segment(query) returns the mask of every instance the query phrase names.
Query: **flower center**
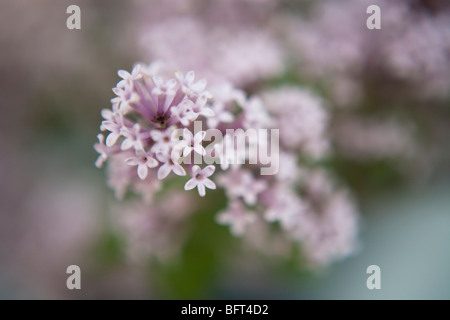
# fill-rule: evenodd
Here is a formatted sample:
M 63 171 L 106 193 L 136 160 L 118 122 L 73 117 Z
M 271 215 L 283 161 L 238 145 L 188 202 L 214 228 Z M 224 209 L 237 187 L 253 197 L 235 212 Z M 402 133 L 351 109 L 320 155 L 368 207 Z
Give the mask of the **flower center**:
M 166 124 L 168 119 L 166 115 L 162 113 L 157 113 L 159 114 L 156 114 L 154 121 L 155 122 L 162 126 L 163 128 Z

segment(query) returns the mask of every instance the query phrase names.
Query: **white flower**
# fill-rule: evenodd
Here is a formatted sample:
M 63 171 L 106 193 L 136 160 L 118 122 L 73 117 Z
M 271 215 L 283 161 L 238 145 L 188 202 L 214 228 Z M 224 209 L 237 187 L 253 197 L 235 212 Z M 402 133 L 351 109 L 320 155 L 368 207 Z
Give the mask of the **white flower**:
M 146 152 L 142 150 L 137 150 L 134 156 L 126 159 L 125 162 L 129 165 L 133 166 L 137 166 L 137 172 L 140 179 L 143 180 L 147 177 L 148 173 L 148 168 L 153 168 L 157 166 L 158 165 L 158 161 L 151 156 L 150 153 Z
M 208 177 L 214 173 L 215 169 L 216 168 L 212 165 L 207 166 L 202 169 L 197 165 L 192 166 L 192 175 L 191 173 L 192 178 L 185 184 L 185 190 L 190 190 L 197 187 L 200 196 L 205 196 L 205 187 L 211 189 L 216 189 L 216 185 Z
M 190 130 L 184 127 L 183 132 L 183 140 L 178 143 L 179 148 L 183 150 L 183 157 L 185 157 L 189 155 L 192 151 L 194 151 L 201 155 L 205 155 L 206 153 L 205 149 L 201 144 L 207 132 L 203 131 L 197 132 L 194 136 Z
M 173 152 L 172 153 L 170 148 L 167 152 L 161 152 L 156 154 L 157 159 L 164 164 L 160 167 L 158 171 L 157 176 L 159 180 L 165 179 L 172 171 L 176 174 L 180 176 L 184 176 L 187 174 L 186 173 L 183 167 L 179 164 L 170 156 Z
M 244 205 L 239 201 L 232 201 L 228 208 L 217 216 L 216 221 L 220 224 L 225 225 L 229 225 L 231 229 L 232 234 L 236 236 L 242 236 L 245 232 L 249 224 L 253 223 L 256 219 L 256 215 L 252 212 L 246 210 Z

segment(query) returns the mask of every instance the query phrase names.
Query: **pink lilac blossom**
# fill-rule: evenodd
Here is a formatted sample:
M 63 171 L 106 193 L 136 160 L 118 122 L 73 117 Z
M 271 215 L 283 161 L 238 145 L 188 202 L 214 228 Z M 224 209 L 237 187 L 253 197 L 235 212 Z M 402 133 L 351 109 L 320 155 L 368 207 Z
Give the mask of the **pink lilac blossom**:
M 193 121 L 202 118 L 215 116 L 206 101 L 212 96 L 206 89 L 206 80 L 196 81 L 194 72 L 189 72 L 185 75 L 178 71 L 174 73 L 174 78 L 165 79 L 156 72 L 163 67 L 157 64 L 146 66 L 137 64 L 131 73 L 121 70 L 117 73 L 122 79 L 112 91 L 118 96 L 112 100 L 112 110 L 103 110 L 102 115 L 105 119 L 100 127 L 102 131 L 109 131 L 105 146 L 103 135 L 99 136 L 99 143 L 94 146 L 100 155 L 96 165 L 100 166 L 108 157 L 116 158 L 124 158 L 124 165 L 136 167 L 137 176 L 142 180 L 146 180 L 147 176 L 154 174 L 160 180 L 166 179 L 171 171 L 180 176 L 186 175 L 186 170 L 175 160 L 197 152 L 202 155 L 206 152 L 201 144 L 206 132 L 198 132 L 194 136 L 188 127 Z M 111 184 L 116 190 L 118 196 L 123 196 L 128 185 L 133 185 L 135 177 L 128 168 L 117 168 L 123 166 L 122 161 L 113 161 L 114 172 L 111 176 Z M 176 141 L 172 135 L 177 128 L 183 130 L 184 142 Z

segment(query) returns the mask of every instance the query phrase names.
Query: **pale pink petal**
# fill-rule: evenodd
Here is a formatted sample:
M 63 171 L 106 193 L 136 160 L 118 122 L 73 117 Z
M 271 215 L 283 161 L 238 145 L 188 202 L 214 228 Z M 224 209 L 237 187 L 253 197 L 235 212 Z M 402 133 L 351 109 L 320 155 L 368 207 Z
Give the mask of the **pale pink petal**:
M 248 193 L 244 195 L 244 201 L 249 205 L 255 205 L 257 201 L 257 199 L 256 194 L 252 193 Z
M 95 164 L 95 165 L 97 168 L 101 168 L 102 167 L 105 160 L 102 156 L 99 156 L 96 161 Z
M 153 130 L 150 132 L 151 138 L 155 141 L 159 141 L 161 139 L 162 135 L 161 131 L 157 130 Z
M 174 79 L 170 79 L 166 82 L 166 86 L 169 88 L 173 88 L 177 85 L 177 81 Z
M 159 161 L 163 163 L 167 162 L 168 158 L 167 153 L 163 152 L 158 152 L 157 154 L 156 152 L 156 157 Z
M 126 164 L 133 166 L 135 166 L 139 164 L 138 160 L 135 158 L 128 158 L 125 160 Z
M 206 153 L 205 148 L 200 145 L 197 144 L 197 145 L 194 146 L 195 153 L 196 152 L 201 155 L 205 155 Z
M 210 189 L 216 189 L 216 186 L 214 182 L 207 178 L 206 178 L 202 181 L 205 186 Z
M 172 169 L 174 173 L 180 176 L 185 176 L 186 174 L 186 172 L 182 166 L 176 163 L 174 163 Z
M 187 181 L 184 187 L 185 190 L 190 190 L 194 189 L 197 185 L 197 180 L 193 178 L 192 178 L 188 181 Z
M 154 168 L 155 167 L 159 165 L 157 164 L 159 164 L 157 160 L 151 157 L 147 157 L 147 161 L 146 165 L 150 168 Z
M 179 120 L 182 125 L 187 126 L 189 125 L 189 119 L 186 118 L 182 118 L 178 117 Z
M 102 109 L 101 112 L 101 114 L 104 119 L 108 119 L 108 120 L 112 118 L 112 111 L 108 109 Z
M 192 168 L 192 176 L 194 176 L 201 170 L 199 166 L 198 165 L 194 165 Z
M 231 122 L 235 119 L 234 118 L 233 114 L 227 111 L 223 111 L 220 115 L 219 117 L 220 121 L 227 123 Z
M 186 83 L 190 84 L 191 83 L 194 81 L 195 77 L 195 72 L 193 71 L 189 71 L 186 75 L 185 79 Z
M 165 179 L 169 174 L 171 171 L 171 167 L 167 164 L 165 164 L 161 166 L 158 171 L 157 176 L 159 180 Z
M 206 107 L 199 113 L 205 117 L 214 117 L 215 115 L 214 111 L 210 108 L 208 107 Z
M 193 135 L 191 131 L 189 129 L 185 128 L 183 130 L 183 134 L 184 140 L 188 143 L 193 139 Z
M 102 124 L 102 128 L 105 130 L 111 131 L 115 131 L 116 127 L 117 129 L 117 124 L 111 121 L 103 121 Z
M 194 84 L 191 85 L 192 90 L 199 92 L 204 90 L 205 89 L 207 84 L 207 80 L 206 79 L 202 79 L 200 80 Z
M 186 147 L 188 146 L 184 147 L 183 153 L 183 157 L 185 157 L 191 153 L 192 149 L 191 147 Z
M 133 141 L 130 139 L 125 139 L 122 143 L 121 148 L 122 150 L 126 150 L 130 149 L 133 145 Z
M 148 171 L 148 167 L 146 165 L 140 164 L 138 167 L 138 175 L 141 180 L 143 180 L 147 177 Z
M 106 141 L 106 145 L 109 147 L 113 146 L 117 141 L 120 136 L 120 134 L 112 132 L 107 137 Z
M 131 75 L 127 71 L 123 70 L 118 70 L 118 72 L 117 72 L 120 77 L 124 79 L 128 79 Z
M 209 177 L 210 176 L 214 173 L 215 169 L 215 166 L 211 165 L 207 165 L 209 166 L 205 167 L 202 171 L 205 176 L 205 177 Z
M 194 144 L 198 144 L 205 138 L 206 132 L 207 131 L 201 131 L 197 133 L 196 133 L 194 137 Z
M 206 193 L 205 187 L 202 183 L 198 183 L 197 188 L 198 186 L 198 192 L 201 197 L 204 197 Z
M 155 86 L 159 87 L 163 85 L 163 81 L 161 77 L 157 76 L 153 76 L 152 79 L 155 85 Z
M 183 73 L 179 71 L 176 71 L 175 74 L 176 79 L 181 82 L 183 81 L 184 77 Z

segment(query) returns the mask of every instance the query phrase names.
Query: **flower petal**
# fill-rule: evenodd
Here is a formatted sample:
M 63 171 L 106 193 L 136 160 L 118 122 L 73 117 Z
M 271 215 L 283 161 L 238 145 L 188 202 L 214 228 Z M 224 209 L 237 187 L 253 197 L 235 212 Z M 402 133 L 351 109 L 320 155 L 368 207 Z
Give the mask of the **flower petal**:
M 193 178 L 192 178 L 188 181 L 187 181 L 184 187 L 185 191 L 193 189 L 197 186 L 197 180 Z
M 206 153 L 206 151 L 204 147 L 198 144 L 194 146 L 194 151 L 198 153 L 199 154 L 204 156 Z
M 121 150 L 126 150 L 130 149 L 133 145 L 133 141 L 130 139 L 126 139 L 122 142 L 121 146 Z
M 153 76 L 152 79 L 155 85 L 155 86 L 159 87 L 163 85 L 163 81 L 161 77 L 157 76 Z
M 194 165 L 191 170 L 192 170 L 192 176 L 194 176 L 201 170 L 199 166 L 198 165 Z
M 216 187 L 215 183 L 211 180 L 207 178 L 206 178 L 202 181 L 205 186 L 210 189 L 216 189 Z
M 204 197 L 206 193 L 205 187 L 203 183 L 198 183 L 197 188 L 198 186 L 198 192 L 201 197 Z
M 124 70 L 118 70 L 118 72 L 117 72 L 120 77 L 124 79 L 128 79 L 131 76 L 130 73 Z
M 135 166 L 139 164 L 138 160 L 136 159 L 138 158 L 133 157 L 131 158 L 129 158 L 125 159 L 126 164 L 133 166 Z
M 210 176 L 214 173 L 215 169 L 215 166 L 213 165 L 209 165 L 202 170 L 202 171 L 205 176 L 205 177 L 209 177 Z
M 185 146 L 187 147 L 184 147 L 183 153 L 183 157 L 185 157 L 191 153 L 192 149 L 192 147 Z
M 195 72 L 193 71 L 189 71 L 186 75 L 185 79 L 186 83 L 190 84 L 191 83 L 194 81 L 195 77 Z
M 109 147 L 113 146 L 117 141 L 120 136 L 120 134 L 118 133 L 111 132 L 107 137 L 106 141 L 106 145 Z
M 113 114 L 111 110 L 109 109 L 102 109 L 101 112 L 102 117 L 107 120 L 110 120 L 112 118 L 112 114 Z
M 171 167 L 167 164 L 163 164 L 159 169 L 157 174 L 157 178 L 160 180 L 164 179 L 168 176 L 171 171 Z
M 147 161 L 146 165 L 150 168 L 154 168 L 154 167 L 158 166 L 159 162 L 155 159 L 151 157 L 148 157 L 147 155 Z
M 191 85 L 191 89 L 197 92 L 201 92 L 202 91 L 206 88 L 207 84 L 207 80 L 206 79 L 202 79 L 196 82 L 196 83 Z
M 202 142 L 206 135 L 206 131 L 199 131 L 201 132 L 197 132 L 194 137 L 194 144 L 200 144 L 198 143 Z
M 157 130 L 152 130 L 151 132 L 150 130 L 150 135 L 153 140 L 155 141 L 159 141 L 161 139 L 162 135 L 161 131 Z
M 234 119 L 234 117 L 232 113 L 227 111 L 223 111 L 219 116 L 220 121 L 223 122 L 228 123 L 233 121 Z
M 181 176 L 185 176 L 186 174 L 186 172 L 182 166 L 176 163 L 175 162 L 172 168 L 173 172 L 178 175 Z
M 184 140 L 188 143 L 193 139 L 193 135 L 191 131 L 189 129 L 185 128 L 183 130 L 183 136 Z
M 143 180 L 147 177 L 148 171 L 148 167 L 146 165 L 142 164 L 141 163 L 138 167 L 138 170 L 137 170 L 139 178 L 142 180 Z
M 208 107 L 204 107 L 206 108 L 203 108 L 201 112 L 199 113 L 205 117 L 214 117 L 215 115 L 214 111 L 210 108 Z

